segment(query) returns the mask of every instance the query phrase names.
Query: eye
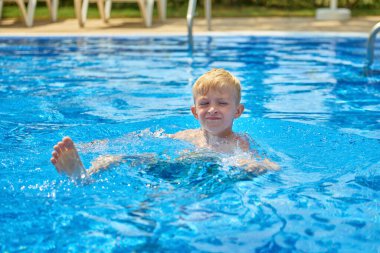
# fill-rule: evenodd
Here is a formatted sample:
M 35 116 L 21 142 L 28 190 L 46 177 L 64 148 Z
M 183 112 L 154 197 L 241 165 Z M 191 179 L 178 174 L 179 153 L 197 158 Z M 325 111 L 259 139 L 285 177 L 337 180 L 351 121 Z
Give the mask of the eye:
M 228 105 L 228 102 L 220 101 L 219 104 L 222 105 Z
M 205 106 L 209 104 L 209 102 L 207 101 L 202 101 L 198 104 L 201 106 Z

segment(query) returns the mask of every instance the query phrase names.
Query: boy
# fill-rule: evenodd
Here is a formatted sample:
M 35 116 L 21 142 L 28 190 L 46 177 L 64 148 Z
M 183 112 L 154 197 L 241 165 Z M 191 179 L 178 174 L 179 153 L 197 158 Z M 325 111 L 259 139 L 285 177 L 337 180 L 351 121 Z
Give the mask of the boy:
M 232 153 L 238 149 L 245 151 L 249 151 L 249 144 L 247 139 L 232 132 L 232 127 L 234 119 L 240 117 L 244 110 L 244 106 L 240 104 L 241 96 L 241 86 L 239 80 L 231 74 L 223 69 L 213 69 L 200 77 L 195 83 L 192 89 L 194 104 L 191 108 L 192 115 L 201 123 L 201 128 L 182 131 L 171 136 L 174 138 L 185 140 L 193 144 L 198 147 L 206 147 L 218 152 L 228 153 Z
M 218 152 L 231 154 L 241 152 L 248 152 L 250 148 L 248 139 L 233 132 L 232 127 L 234 119 L 240 117 L 244 110 L 244 106 L 240 104 L 241 94 L 241 86 L 239 80 L 230 73 L 222 69 L 213 69 L 203 75 L 197 80 L 192 89 L 194 104 L 191 108 L 192 115 L 200 122 L 201 128 L 182 131 L 168 136 L 170 137 L 187 141 L 200 148 L 206 148 Z M 73 142 L 69 137 L 66 137 L 55 146 L 52 155 L 51 161 L 56 168 L 58 172 L 63 172 L 72 177 L 85 177 L 109 166 L 123 161 L 123 156 L 107 156 L 97 159 L 89 170 L 85 169 Z M 260 163 L 252 156 L 237 159 L 238 166 L 242 166 L 249 171 L 263 172 L 267 169 L 278 169 L 277 165 L 265 159 Z

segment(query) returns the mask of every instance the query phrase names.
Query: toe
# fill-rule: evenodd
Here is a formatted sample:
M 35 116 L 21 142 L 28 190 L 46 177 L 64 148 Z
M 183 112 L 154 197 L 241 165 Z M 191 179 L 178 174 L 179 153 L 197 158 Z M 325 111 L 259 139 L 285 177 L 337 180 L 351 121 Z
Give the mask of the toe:
M 57 152 L 55 151 L 52 152 L 52 157 L 57 160 L 59 156 Z
M 64 146 L 64 143 L 61 141 L 57 143 L 57 146 L 61 148 Z
M 74 144 L 72 140 L 71 139 L 67 137 L 67 138 L 64 139 L 63 142 L 65 146 L 66 149 L 72 149 L 74 148 Z
M 54 148 L 55 152 L 58 154 L 62 153 L 61 152 L 61 147 L 60 149 L 59 145 L 55 145 Z
M 64 142 L 72 142 L 72 139 L 69 137 L 67 136 L 63 138 L 62 141 L 62 142 L 66 143 Z

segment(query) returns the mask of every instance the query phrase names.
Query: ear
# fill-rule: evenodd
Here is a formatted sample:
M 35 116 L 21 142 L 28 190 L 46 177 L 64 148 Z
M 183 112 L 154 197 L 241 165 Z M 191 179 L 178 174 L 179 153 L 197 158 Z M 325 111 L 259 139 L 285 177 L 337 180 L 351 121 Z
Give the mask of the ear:
M 198 115 L 196 109 L 197 108 L 193 105 L 192 107 L 191 105 L 191 111 L 193 115 L 196 119 L 198 119 Z
M 244 110 L 244 106 L 243 104 L 239 104 L 237 107 L 237 108 L 234 118 L 239 118 L 243 112 Z

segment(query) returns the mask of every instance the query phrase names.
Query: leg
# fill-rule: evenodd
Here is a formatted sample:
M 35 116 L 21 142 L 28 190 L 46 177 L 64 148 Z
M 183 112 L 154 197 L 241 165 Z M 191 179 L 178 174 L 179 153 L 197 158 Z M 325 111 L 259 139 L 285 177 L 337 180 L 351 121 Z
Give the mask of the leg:
M 92 166 L 89 169 L 89 175 L 95 174 L 96 173 L 102 170 L 105 170 L 113 166 L 115 166 L 125 162 L 124 157 L 125 156 L 117 155 L 104 155 L 106 156 L 101 156 L 97 158 L 93 161 L 91 162 Z
M 54 150 L 52 154 L 51 162 L 59 173 L 64 173 L 73 178 L 79 178 L 83 179 L 103 170 L 106 170 L 114 166 L 119 165 L 123 163 L 128 163 L 133 167 L 137 166 L 141 166 L 143 164 L 148 165 L 152 164 L 157 163 L 157 158 L 155 154 L 127 155 L 107 155 L 99 157 L 92 162 L 92 166 L 87 170 L 85 168 L 80 158 L 77 150 L 73 142 L 70 137 L 64 137 L 61 142 L 59 142 L 54 146 Z
M 103 0 L 97 0 L 97 4 L 99 13 L 101 18 L 103 21 L 104 22 L 106 23 L 107 21 L 105 13 L 105 1 Z
M 46 0 L 46 4 L 50 15 L 51 18 L 52 16 L 52 2 L 50 0 Z
M 62 141 L 57 143 L 54 147 L 54 152 L 53 150 L 51 161 L 59 173 L 64 173 L 71 177 L 78 177 L 82 178 L 87 176 L 87 173 L 80 158 L 77 150 L 74 145 L 73 141 L 68 137 L 66 137 L 62 139 Z
M 82 3 L 80 11 L 80 26 L 83 27 L 87 19 L 87 15 L 89 4 L 89 0 L 83 0 Z
M 74 3 L 75 15 L 78 20 L 79 25 L 80 27 L 84 27 L 84 22 L 86 19 L 86 17 L 82 17 L 83 14 L 81 13 L 83 12 L 82 8 L 86 8 L 86 13 L 87 15 L 88 1 L 83 1 L 83 7 L 82 5 L 82 1 L 80 0 L 74 0 Z
M 51 20 L 54 22 L 58 21 L 57 20 L 58 13 L 58 9 L 59 1 L 57 0 L 52 0 L 51 5 L 51 9 L 52 7 L 50 14 L 51 12 Z M 51 0 L 47 0 L 49 1 Z
M 97 158 L 93 161 L 91 162 L 92 166 L 88 169 L 88 175 L 91 175 L 124 163 L 128 163 L 130 166 L 135 167 L 145 165 L 149 165 L 156 164 L 158 160 L 155 154 L 145 153 L 144 154 L 130 155 L 107 155 L 101 156 Z
M 28 27 L 32 27 L 33 26 L 35 10 L 36 8 L 37 0 L 29 0 L 27 8 L 27 25 Z
M 153 10 L 154 0 L 138 0 L 138 2 L 139 8 L 143 18 L 145 26 L 147 27 L 151 27 L 152 25 L 152 18 Z
M 105 19 L 107 23 L 110 18 L 112 4 L 112 0 L 105 0 Z
M 166 12 L 167 4 L 167 0 L 158 0 L 157 3 L 159 12 L 159 16 L 161 21 L 165 21 L 166 19 Z
M 24 1 L 20 0 L 16 0 L 16 2 L 19 7 L 25 23 L 26 25 L 26 26 L 30 27 L 31 25 L 29 24 L 27 11 L 25 5 Z
M 0 0 L 0 21 L 2 17 L 3 4 L 3 0 Z

